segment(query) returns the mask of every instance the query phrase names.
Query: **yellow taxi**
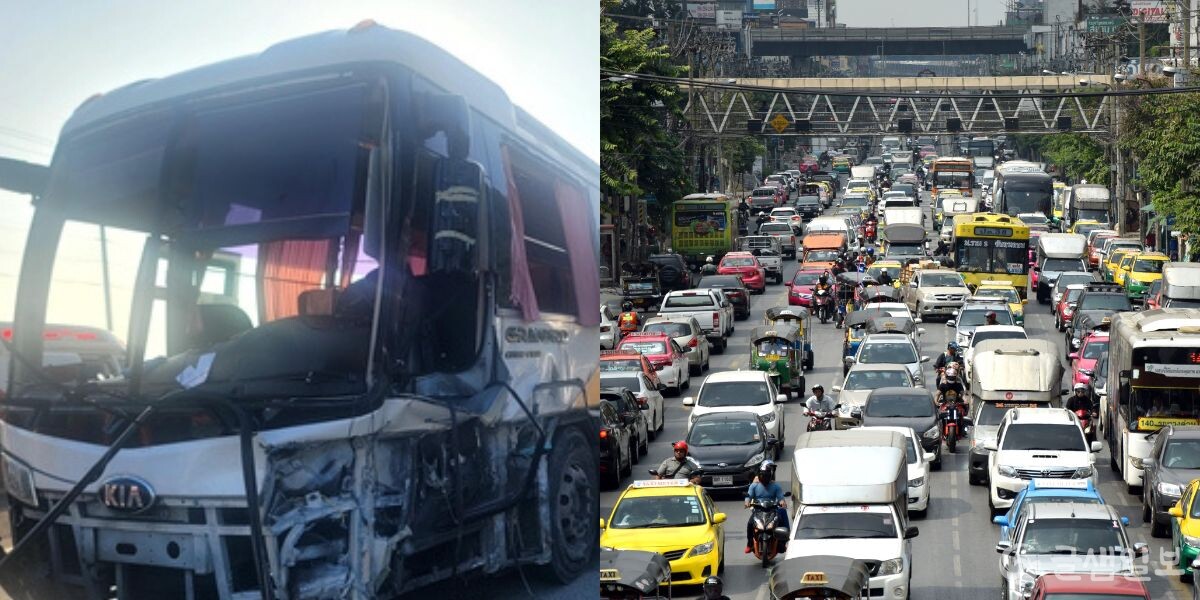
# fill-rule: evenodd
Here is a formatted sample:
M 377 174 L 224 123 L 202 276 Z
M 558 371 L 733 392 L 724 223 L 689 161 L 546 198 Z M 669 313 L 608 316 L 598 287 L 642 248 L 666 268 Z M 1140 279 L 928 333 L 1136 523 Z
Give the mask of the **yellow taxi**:
M 1101 268 L 1101 275 L 1105 282 L 1115 282 L 1116 273 L 1122 260 L 1128 255 L 1135 254 L 1139 251 L 1133 248 L 1119 248 L 1107 254 Z
M 1122 255 L 1113 273 L 1112 282 L 1125 287 L 1125 282 L 1128 274 L 1132 268 L 1135 257 L 1140 253 L 1137 252 L 1130 252 Z
M 846 194 L 866 194 L 873 202 L 876 198 L 875 193 L 870 184 L 864 181 L 853 181 L 847 184 Z
M 1019 293 L 1010 282 L 997 280 L 983 280 L 973 292 L 973 297 L 993 297 L 1000 298 L 1007 303 L 1016 324 L 1022 326 L 1024 325 L 1024 314 L 1023 310 L 1027 300 L 1019 297 Z
M 849 157 L 836 157 L 831 160 L 832 170 L 839 173 L 849 173 L 852 163 Z
M 1139 301 L 1144 298 L 1148 289 L 1153 282 L 1162 278 L 1162 268 L 1170 259 L 1167 255 L 1157 252 L 1142 252 L 1134 255 L 1130 266 L 1130 270 L 1125 274 L 1124 281 L 1127 296 L 1133 301 Z
M 894 260 L 877 260 L 866 269 L 866 274 L 878 281 L 882 272 L 886 271 L 892 280 L 892 287 L 900 288 L 900 278 L 903 268 L 902 264 L 898 261 Z
M 1069 228 L 1068 233 L 1086 235 L 1086 233 L 1092 229 L 1102 228 L 1102 225 L 1099 221 L 1091 219 L 1081 219 L 1072 223 L 1071 227 Z
M 1200 479 L 1195 479 L 1190 482 L 1183 491 L 1180 500 L 1168 510 L 1171 520 L 1171 531 L 1172 545 L 1175 549 L 1178 560 L 1178 566 L 1184 574 L 1192 574 L 1191 564 L 1200 554 L 1200 500 L 1197 493 L 1200 488 Z
M 699 585 L 709 576 L 716 575 L 723 569 L 726 514 L 719 512 L 705 489 L 682 479 L 636 480 L 621 495 L 607 520 L 600 519 L 600 544 L 602 548 L 621 550 L 639 550 L 660 553 L 671 563 L 672 585 Z

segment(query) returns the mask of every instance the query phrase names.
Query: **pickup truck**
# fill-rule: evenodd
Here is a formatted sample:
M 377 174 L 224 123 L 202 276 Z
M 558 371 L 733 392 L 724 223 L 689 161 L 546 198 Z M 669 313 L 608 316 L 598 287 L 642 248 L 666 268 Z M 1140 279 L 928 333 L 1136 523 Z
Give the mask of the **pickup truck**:
M 937 315 L 951 318 L 954 312 L 961 309 L 970 292 L 960 274 L 953 270 L 941 269 L 923 269 L 916 272 L 908 285 L 901 288 L 902 301 L 909 307 L 914 317 L 924 319 L 931 315 Z
M 739 250 L 748 251 L 754 254 L 765 271 L 768 277 L 772 277 L 776 283 L 782 283 L 783 279 L 782 260 L 782 246 L 778 237 L 766 235 L 759 235 L 739 238 Z
M 674 318 L 690 316 L 696 319 L 708 340 L 719 353 L 724 351 L 727 346 L 728 336 L 733 333 L 734 325 L 733 305 L 720 289 L 709 288 L 669 292 L 664 298 L 658 312 L 658 316 Z

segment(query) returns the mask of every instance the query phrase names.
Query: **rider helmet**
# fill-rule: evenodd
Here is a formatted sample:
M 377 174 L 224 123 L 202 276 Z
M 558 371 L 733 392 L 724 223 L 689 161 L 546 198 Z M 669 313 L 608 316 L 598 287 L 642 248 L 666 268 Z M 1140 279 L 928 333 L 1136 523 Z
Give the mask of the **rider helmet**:
M 705 600 L 715 600 L 719 598 L 723 595 L 723 583 L 720 577 L 714 575 L 708 577 L 704 580 L 703 587 L 704 596 Z
M 946 369 L 945 372 L 946 377 L 951 378 L 957 377 L 957 369 L 952 366 Z
M 1087 388 L 1086 384 L 1082 383 L 1075 383 L 1072 390 L 1077 391 L 1086 390 Z
M 673 450 L 679 450 L 688 451 L 688 444 L 684 441 L 678 441 L 672 444 Z
M 985 318 L 992 319 L 996 319 L 997 315 L 994 311 L 990 311 L 986 313 Z
M 824 391 L 824 387 L 820 384 L 816 384 L 818 385 L 814 385 L 811 389 L 814 393 L 815 392 L 819 390 Z
M 960 348 L 957 342 L 952 341 L 947 344 L 947 349 L 956 351 Z
M 629 301 L 627 301 L 622 304 L 622 309 L 625 311 L 632 311 L 634 307 L 633 303 Z
M 759 468 L 760 472 L 774 472 L 777 466 L 775 462 L 771 460 L 767 459 L 762 462 Z
M 712 256 L 707 256 L 705 260 L 706 264 L 713 264 L 714 261 Z

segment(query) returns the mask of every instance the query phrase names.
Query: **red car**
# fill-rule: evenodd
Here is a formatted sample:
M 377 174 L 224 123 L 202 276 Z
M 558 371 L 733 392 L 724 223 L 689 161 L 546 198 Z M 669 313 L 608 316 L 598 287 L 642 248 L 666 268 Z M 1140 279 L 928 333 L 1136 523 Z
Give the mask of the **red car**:
M 1082 371 L 1094 372 L 1097 361 L 1109 348 L 1109 333 L 1102 331 L 1094 331 L 1085 338 L 1080 350 L 1069 355 L 1072 378 L 1072 383 L 1088 383 L 1091 378 Z
M 1092 241 L 1088 244 L 1087 253 L 1090 267 L 1095 268 L 1099 267 L 1101 259 L 1101 246 L 1104 239 L 1115 237 L 1117 233 L 1102 233 L 1095 235 Z
M 814 158 L 805 158 L 799 166 L 799 170 L 803 173 L 814 173 L 820 170 L 818 161 Z
M 746 287 L 751 290 L 760 293 L 765 292 L 766 286 L 765 270 L 754 255 L 748 252 L 730 252 L 723 257 L 718 266 L 718 274 L 725 275 L 740 275 Z
M 690 370 L 688 358 L 673 338 L 665 333 L 649 332 L 634 332 L 626 335 L 619 343 L 618 350 L 641 353 L 659 373 L 659 379 L 674 392 L 688 387 L 690 380 Z
M 804 269 L 796 272 L 792 280 L 789 284 L 788 305 L 797 306 L 811 307 L 813 289 L 823 271 L 811 269 Z
M 1037 578 L 1029 595 L 1029 600 L 1048 600 L 1092 598 L 1102 598 L 1106 600 L 1150 600 L 1150 594 L 1138 577 L 1103 574 L 1090 575 L 1086 574 L 1046 574 Z
M 632 350 L 601 351 L 600 372 L 619 371 L 641 371 L 646 375 L 655 386 L 661 385 L 656 369 L 644 355 Z
M 1160 278 L 1152 282 L 1146 293 L 1145 300 L 1146 309 L 1151 310 L 1161 308 L 1162 296 L 1161 298 L 1162 284 L 1162 279 Z
M 1067 286 L 1066 291 L 1062 294 L 1058 303 L 1054 308 L 1055 320 L 1055 324 L 1058 331 L 1065 331 L 1067 324 L 1071 321 L 1077 303 L 1085 287 L 1083 284 L 1073 284 Z

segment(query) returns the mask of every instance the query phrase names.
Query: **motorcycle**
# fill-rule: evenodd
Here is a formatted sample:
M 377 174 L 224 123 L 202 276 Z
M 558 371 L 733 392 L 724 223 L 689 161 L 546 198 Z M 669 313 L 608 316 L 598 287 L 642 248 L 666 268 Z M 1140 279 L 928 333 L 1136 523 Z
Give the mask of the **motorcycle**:
M 832 316 L 832 298 L 828 289 L 818 289 L 814 291 L 815 312 L 822 324 L 826 324 Z
M 876 224 L 872 222 L 868 222 L 864 224 L 864 236 L 869 242 L 874 243 L 876 239 Z
M 1075 410 L 1075 414 L 1079 420 L 1082 429 L 1088 444 L 1096 440 L 1096 435 L 1094 423 L 1096 415 L 1085 409 Z
M 789 524 L 779 522 L 779 503 L 774 500 L 753 500 L 750 505 L 752 512 L 753 534 L 753 553 L 755 557 L 761 560 L 761 565 L 764 569 L 769 566 L 770 561 L 780 552 L 782 546 L 789 538 Z M 785 492 L 784 497 L 790 497 L 790 492 Z
M 958 440 L 967 438 L 964 425 L 964 419 L 967 410 L 965 406 L 954 392 L 949 392 L 939 405 L 939 417 L 942 423 L 942 433 L 949 453 L 955 453 Z
M 836 405 L 832 411 L 826 412 L 806 411 L 804 414 L 810 418 L 807 428 L 808 432 L 817 431 L 828 431 L 834 429 L 833 423 L 836 412 L 840 405 Z

